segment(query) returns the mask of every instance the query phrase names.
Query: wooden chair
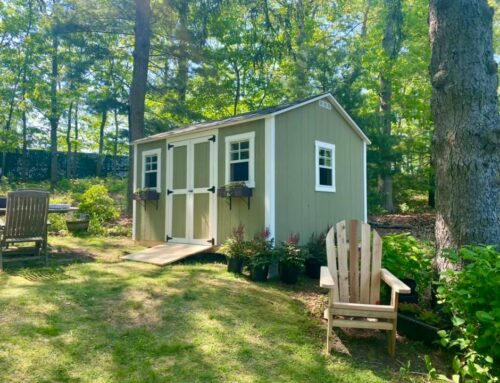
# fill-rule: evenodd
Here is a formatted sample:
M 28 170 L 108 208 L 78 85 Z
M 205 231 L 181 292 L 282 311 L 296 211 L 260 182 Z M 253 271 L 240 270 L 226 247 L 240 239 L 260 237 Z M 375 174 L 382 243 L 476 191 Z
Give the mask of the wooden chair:
M 5 220 L 5 225 L 0 232 L 0 272 L 3 268 L 3 254 L 10 244 L 29 242 L 35 243 L 37 255 L 42 256 L 42 252 L 47 264 L 47 222 L 49 199 L 49 192 L 37 190 L 18 190 L 20 191 L 9 192 L 7 196 L 7 202 Z
M 347 241 L 346 226 L 346 221 L 342 221 L 329 230 L 326 238 L 327 256 L 328 266 L 321 267 L 320 286 L 329 289 L 329 304 L 325 314 L 328 320 L 327 341 L 327 352 L 331 352 L 333 327 L 377 329 L 389 331 L 388 344 L 388 351 L 391 356 L 395 355 L 398 304 L 399 294 L 407 294 L 411 292 L 410 288 L 403 283 L 387 270 L 381 268 L 382 250 L 382 240 L 375 230 L 371 231 L 370 225 L 356 221 L 349 221 L 349 241 Z M 390 305 L 380 305 L 380 281 L 384 281 L 392 289 Z M 361 239 L 359 244 L 359 230 Z

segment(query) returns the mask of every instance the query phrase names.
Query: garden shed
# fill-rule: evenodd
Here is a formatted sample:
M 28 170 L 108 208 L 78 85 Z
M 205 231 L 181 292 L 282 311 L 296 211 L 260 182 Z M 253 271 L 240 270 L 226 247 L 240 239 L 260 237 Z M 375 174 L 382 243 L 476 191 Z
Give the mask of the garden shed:
M 325 231 L 327 227 L 341 220 L 357 219 L 367 221 L 366 147 L 370 140 L 329 92 L 287 104 L 247 113 L 220 120 L 195 124 L 150 136 L 134 142 L 134 177 L 133 236 L 134 240 L 193 244 L 218 245 L 231 235 L 232 229 L 242 224 L 249 238 L 267 227 L 277 242 L 284 240 L 292 233 L 298 233 L 303 242 L 312 234 Z

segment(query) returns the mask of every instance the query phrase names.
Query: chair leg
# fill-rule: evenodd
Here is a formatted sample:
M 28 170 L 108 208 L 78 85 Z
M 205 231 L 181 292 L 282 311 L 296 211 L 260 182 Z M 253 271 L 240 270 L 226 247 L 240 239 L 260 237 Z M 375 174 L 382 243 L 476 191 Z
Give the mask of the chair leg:
M 4 271 L 3 270 L 3 244 L 4 243 L 0 242 L 0 272 Z
M 327 310 L 328 319 L 327 326 L 327 344 L 326 348 L 327 354 L 330 354 L 332 347 L 332 330 L 333 332 L 332 323 L 332 319 L 331 310 L 329 307 Z
M 47 243 L 47 239 L 45 239 L 42 245 L 42 249 L 45 261 L 45 266 L 48 266 L 48 258 Z

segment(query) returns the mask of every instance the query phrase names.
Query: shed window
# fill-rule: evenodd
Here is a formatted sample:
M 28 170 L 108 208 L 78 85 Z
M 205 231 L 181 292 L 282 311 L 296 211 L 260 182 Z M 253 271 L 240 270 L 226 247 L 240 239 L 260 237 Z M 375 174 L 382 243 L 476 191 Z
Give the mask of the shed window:
M 315 153 L 316 181 L 315 190 L 318 191 L 335 192 L 335 145 L 328 143 L 317 141 L 315 143 L 315 147 L 316 155 Z
M 237 182 L 246 182 L 247 186 L 254 187 L 254 132 L 239 135 L 226 137 L 226 183 Z
M 159 192 L 160 184 L 160 150 L 152 150 L 150 151 L 143 152 L 143 180 L 142 187 L 144 188 L 155 189 Z

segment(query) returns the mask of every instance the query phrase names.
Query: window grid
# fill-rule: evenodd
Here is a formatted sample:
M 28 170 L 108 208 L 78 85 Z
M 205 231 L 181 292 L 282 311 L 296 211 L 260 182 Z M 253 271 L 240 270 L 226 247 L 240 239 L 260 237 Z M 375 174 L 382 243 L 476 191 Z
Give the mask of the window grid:
M 336 188 L 335 175 L 335 145 L 325 142 L 315 141 L 315 156 L 316 158 L 315 163 L 316 181 L 315 190 L 323 192 L 335 192 Z

